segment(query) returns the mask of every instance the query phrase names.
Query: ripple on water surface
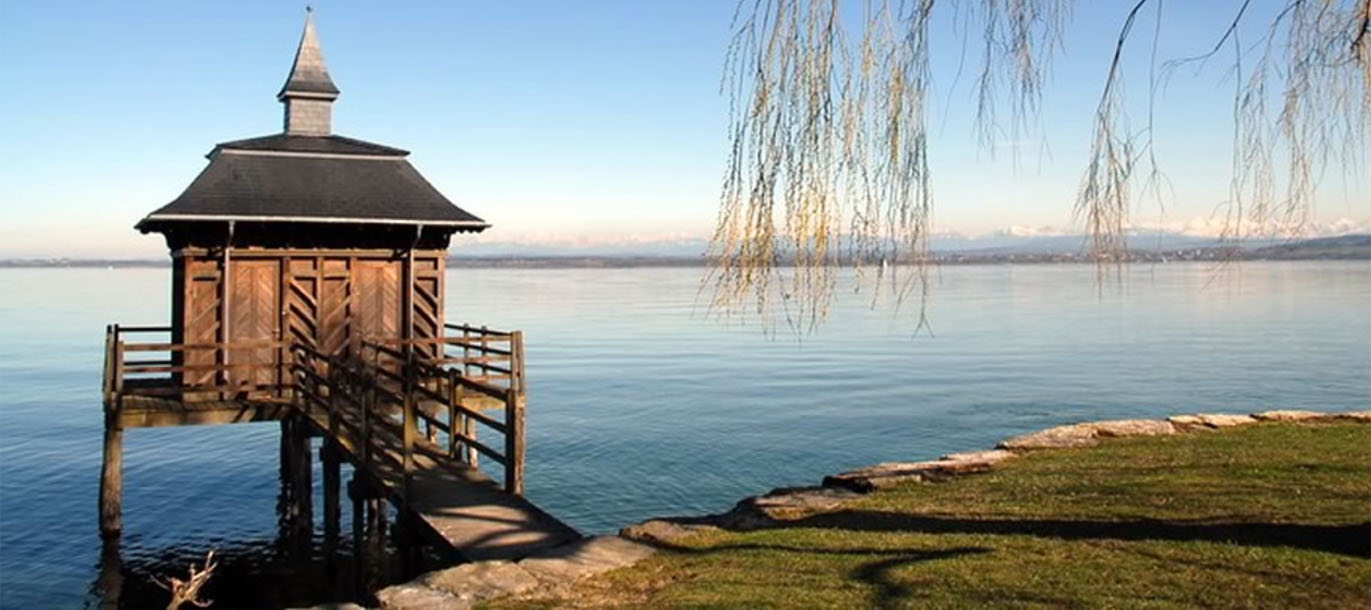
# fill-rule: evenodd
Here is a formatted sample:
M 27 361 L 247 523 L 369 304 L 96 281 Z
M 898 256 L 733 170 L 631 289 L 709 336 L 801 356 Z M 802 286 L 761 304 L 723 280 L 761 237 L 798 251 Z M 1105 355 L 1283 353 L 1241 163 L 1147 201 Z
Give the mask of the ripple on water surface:
M 1240 277 L 1217 277 L 1209 266 L 1180 264 L 1128 268 L 1124 283 L 1096 286 L 1091 267 L 1073 265 L 946 267 L 937 274 L 929 307 L 933 335 L 915 335 L 914 307 L 872 309 L 867 297 L 842 291 L 826 326 L 801 338 L 781 328 L 769 339 L 754 326 L 717 324 L 697 307 L 698 269 L 449 270 L 447 319 L 525 330 L 530 384 L 528 494 L 538 504 L 587 532 L 603 532 L 650 516 L 726 510 L 740 497 L 783 485 L 810 484 L 836 470 L 887 460 L 931 458 L 945 452 L 986 447 L 1004 436 L 1075 420 L 1156 416 L 1185 411 L 1296 407 L 1340 410 L 1369 407 L 1371 393 L 1371 269 L 1364 262 L 1244 263 Z M 102 421 L 98 397 L 104 323 L 163 323 L 168 317 L 168 273 L 161 269 L 4 270 L 5 285 L 30 287 L 0 295 L 0 508 L 0 608 L 95 606 L 116 581 L 126 607 L 145 606 L 157 593 L 148 576 L 176 573 L 214 547 L 226 563 L 211 592 L 227 608 L 356 598 L 358 591 L 404 574 L 385 552 L 355 563 L 346 502 L 343 536 L 330 568 L 318 533 L 303 545 L 282 543 L 277 516 L 279 428 L 272 424 L 130 431 L 126 434 L 124 538 L 116 558 L 101 552 L 95 515 Z

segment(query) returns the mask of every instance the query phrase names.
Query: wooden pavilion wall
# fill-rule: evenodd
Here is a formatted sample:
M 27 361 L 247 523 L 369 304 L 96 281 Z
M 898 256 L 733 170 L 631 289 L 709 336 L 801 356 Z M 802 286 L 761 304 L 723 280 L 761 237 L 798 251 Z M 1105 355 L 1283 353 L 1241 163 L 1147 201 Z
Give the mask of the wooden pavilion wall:
M 442 335 L 445 256 L 444 250 L 417 250 L 412 253 L 390 250 L 336 250 L 232 248 L 228 250 L 185 248 L 173 253 L 172 342 L 198 345 L 264 340 L 299 341 L 325 353 L 338 354 L 354 348 L 364 339 L 436 338 Z M 283 356 L 281 349 L 251 348 L 222 351 L 210 348 L 187 349 L 177 360 L 186 364 L 245 363 L 278 363 Z M 232 370 L 226 379 L 216 380 L 214 372 L 186 373 L 180 381 L 185 385 L 214 385 L 225 380 L 233 385 L 277 383 L 275 370 Z M 438 346 L 425 346 L 423 352 L 435 355 Z

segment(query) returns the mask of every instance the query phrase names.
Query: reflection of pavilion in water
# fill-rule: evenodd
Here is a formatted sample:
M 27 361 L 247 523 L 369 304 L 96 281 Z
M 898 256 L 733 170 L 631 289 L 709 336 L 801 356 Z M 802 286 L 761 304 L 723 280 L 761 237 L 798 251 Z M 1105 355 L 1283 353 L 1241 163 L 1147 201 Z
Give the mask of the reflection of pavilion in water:
M 275 539 L 230 541 L 226 546 L 213 548 L 217 567 L 201 595 L 217 608 L 250 608 L 306 606 L 335 601 L 373 602 L 372 591 L 406 580 L 428 569 L 452 563 L 454 558 L 443 556 L 443 547 L 426 544 L 418 528 L 407 522 L 406 512 L 393 510 L 382 493 L 367 485 L 364 478 L 351 473 L 345 485 L 340 485 L 342 476 L 327 477 L 327 472 L 342 473 L 342 468 L 324 468 L 322 521 L 316 529 L 311 510 L 316 489 L 298 475 L 299 468 L 309 468 L 308 459 L 298 460 L 301 438 L 309 452 L 308 437 L 293 433 L 291 422 L 282 422 L 282 450 L 277 512 L 278 532 Z M 191 563 L 200 566 L 210 548 L 194 549 L 181 547 L 151 550 L 144 548 L 131 557 L 121 549 L 119 538 L 105 539 L 91 590 L 92 606 L 104 609 L 163 607 L 169 595 L 153 579 L 184 578 Z M 322 462 L 339 461 L 326 441 L 318 446 Z M 349 501 L 336 501 L 343 494 Z

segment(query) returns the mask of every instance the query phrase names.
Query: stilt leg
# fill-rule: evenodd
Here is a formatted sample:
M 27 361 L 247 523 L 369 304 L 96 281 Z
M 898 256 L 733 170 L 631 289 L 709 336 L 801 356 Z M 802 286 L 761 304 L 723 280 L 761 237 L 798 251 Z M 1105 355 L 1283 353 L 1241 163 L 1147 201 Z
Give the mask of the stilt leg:
M 385 499 L 372 497 L 367 500 L 369 523 L 368 534 L 369 540 L 376 552 L 376 557 L 383 556 L 386 543 L 387 527 Z
M 122 564 L 118 539 L 107 539 L 103 541 L 96 587 L 100 600 L 99 605 L 100 610 L 118 610 L 123 584 Z
M 313 528 L 312 497 L 312 454 L 310 448 L 310 437 L 307 423 L 297 417 L 291 417 L 291 451 L 293 455 L 291 479 L 292 492 L 292 522 L 295 528 L 294 534 L 301 540 L 308 540 Z
M 278 509 L 280 513 L 281 537 L 293 547 L 299 547 L 308 542 L 313 527 L 312 516 L 312 458 L 310 448 L 308 423 L 295 416 L 289 416 L 281 421 L 281 494 Z
M 324 509 L 323 513 L 326 553 L 331 555 L 336 548 L 340 525 L 340 501 L 339 497 L 340 477 L 340 457 L 336 445 L 330 440 L 326 439 L 320 449 L 323 474 L 323 493 Z
M 118 537 L 121 531 L 122 461 L 122 441 L 123 431 L 115 411 L 107 411 L 106 416 L 104 438 L 101 484 L 99 499 L 100 529 L 103 537 L 108 538 Z
M 355 593 L 364 594 L 369 591 L 367 573 L 366 568 L 369 556 L 367 552 L 368 547 L 365 537 L 365 526 L 366 520 L 364 499 L 360 488 L 361 482 L 355 474 L 350 480 L 347 487 L 352 506 L 352 537 L 353 559 L 353 581 L 356 588 Z

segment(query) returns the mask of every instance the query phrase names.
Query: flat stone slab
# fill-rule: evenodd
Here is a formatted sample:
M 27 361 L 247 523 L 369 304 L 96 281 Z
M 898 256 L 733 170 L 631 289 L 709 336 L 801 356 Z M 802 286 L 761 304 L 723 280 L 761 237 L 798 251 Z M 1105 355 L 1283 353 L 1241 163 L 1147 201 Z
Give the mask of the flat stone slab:
M 1012 452 L 1001 450 L 956 454 L 951 454 L 939 460 L 916 462 L 888 462 L 869 467 L 828 476 L 822 481 L 825 487 L 843 488 L 863 493 L 892 487 L 903 484 L 942 480 L 959 475 L 987 471 L 997 463 L 1012 456 Z
M 1252 415 L 1255 419 L 1263 421 L 1291 421 L 1295 422 L 1316 420 L 1330 417 L 1325 413 L 1307 410 L 1271 410 L 1258 413 Z
M 822 482 L 823 486 L 841 488 L 863 493 L 896 486 L 901 484 L 922 482 L 927 478 L 936 462 L 914 462 L 904 463 L 892 462 L 878 464 L 870 467 L 841 473 L 825 477 Z
M 538 578 L 518 564 L 505 561 L 483 561 L 458 566 L 445 570 L 428 573 L 419 579 L 426 587 L 444 592 L 464 602 L 474 604 L 481 601 L 522 593 L 539 586 L 540 582 Z
M 358 604 L 349 602 L 329 602 L 308 607 L 295 608 L 289 610 L 367 610 L 367 608 Z
M 1016 456 L 1014 452 L 1001 449 L 994 449 L 980 451 L 953 453 L 942 456 L 940 461 L 973 462 L 982 462 L 991 465 L 997 464 L 1001 462 Z
M 633 565 L 656 552 L 652 547 L 615 535 L 605 535 L 585 539 L 545 551 L 519 562 L 519 567 L 544 582 L 556 585 L 602 573 L 611 570 Z
M 845 502 L 861 495 L 848 489 L 817 487 L 805 487 L 803 488 L 778 488 L 765 495 L 748 498 L 743 501 L 759 512 L 770 518 L 780 520 L 791 520 L 833 510 Z
M 649 543 L 672 544 L 682 538 L 706 529 L 717 529 L 716 526 L 708 525 L 684 524 L 662 519 L 655 519 L 623 527 L 618 534 L 623 537 L 631 540 Z
M 1168 421 L 1160 420 L 1135 419 L 1115 420 L 1096 422 L 1085 424 L 1093 428 L 1099 437 L 1124 437 L 1173 435 L 1177 432 L 1175 425 Z
M 1092 446 L 1098 443 L 1098 432 L 1093 426 L 1086 424 L 1073 424 L 1075 425 L 1060 426 L 1003 440 L 998 444 L 997 448 L 1011 451 L 1079 447 Z
M 1239 414 L 1195 414 L 1168 417 L 1167 421 L 1182 428 L 1222 428 L 1253 424 L 1258 420 L 1249 415 Z
M 635 564 L 655 552 L 652 547 L 617 536 L 598 536 L 593 538 L 582 539 L 551 549 L 546 549 L 517 563 L 499 560 L 475 562 L 425 574 L 413 581 L 383 589 L 376 594 L 383 610 L 425 610 L 468 609 L 486 601 L 525 594 L 546 595 L 549 591 L 561 588 L 576 580 L 611 570 Z
M 473 607 L 475 602 L 465 601 L 444 592 L 430 588 L 416 582 L 411 582 L 385 588 L 377 592 L 376 596 L 382 610 L 463 610 Z

